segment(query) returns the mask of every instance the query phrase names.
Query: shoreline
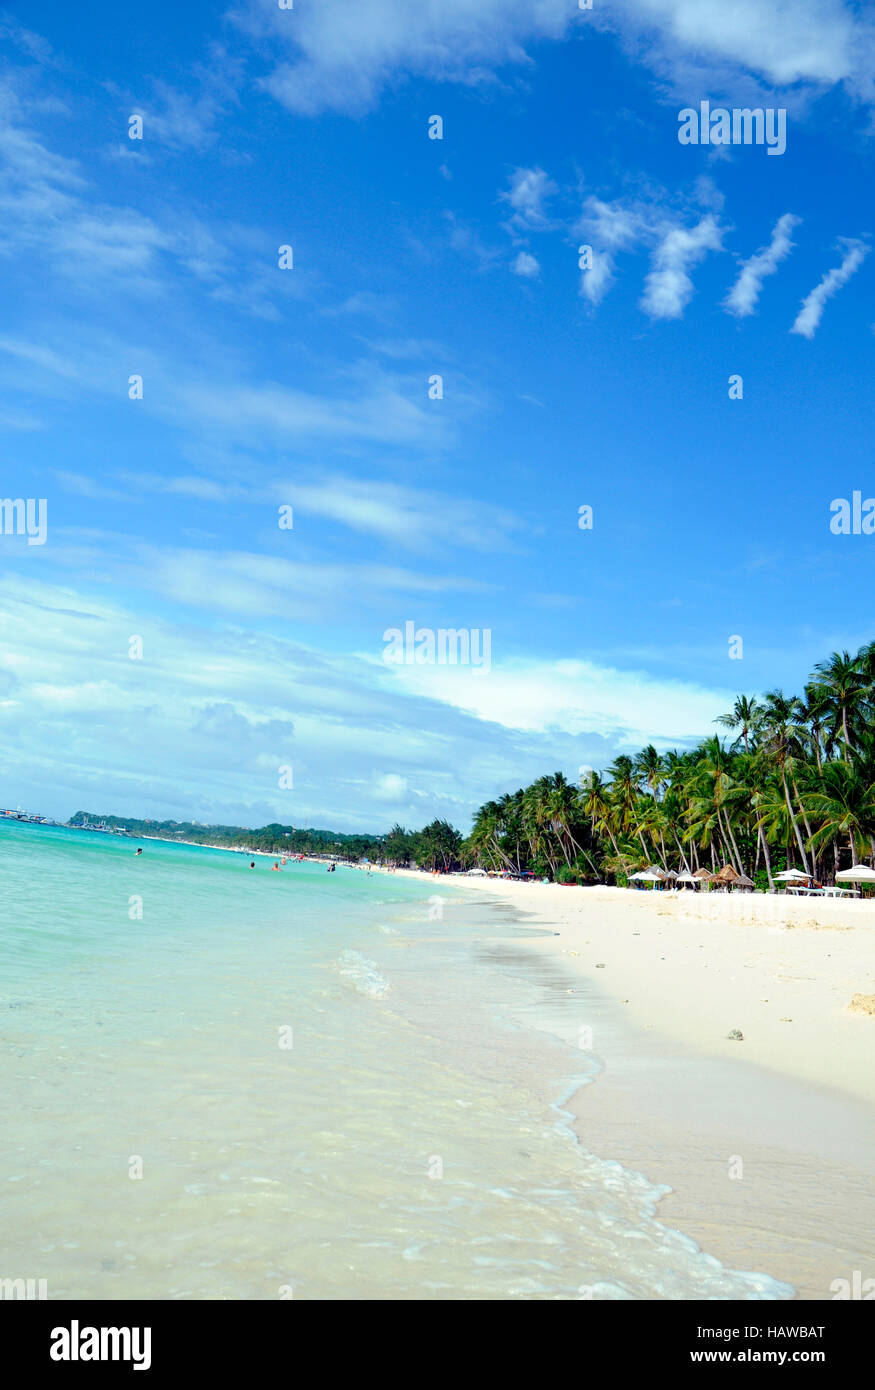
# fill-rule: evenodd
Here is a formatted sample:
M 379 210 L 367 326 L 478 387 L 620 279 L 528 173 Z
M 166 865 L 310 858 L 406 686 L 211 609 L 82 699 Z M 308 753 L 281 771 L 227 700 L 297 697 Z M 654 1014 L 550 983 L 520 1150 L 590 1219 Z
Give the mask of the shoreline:
M 554 886 L 471 879 L 499 907 L 514 906 L 519 924 L 550 933 L 502 942 L 499 931 L 492 955 L 498 965 L 534 974 L 544 993 L 538 1024 L 576 1046 L 582 1017 L 598 1072 L 564 1103 L 582 1147 L 669 1190 L 659 1200 L 655 1219 L 685 1234 L 729 1269 L 758 1269 L 796 1288 L 796 1300 L 830 1299 L 832 1280 L 875 1275 L 875 1208 L 869 1175 L 875 1132 L 872 1016 L 847 1012 L 842 1002 L 852 982 L 857 993 L 875 984 L 875 903 L 868 923 L 846 902 L 829 902 L 824 914 L 807 902 L 720 897 L 717 903 L 616 889 L 586 890 L 573 894 Z M 727 1039 L 727 1020 L 745 1034 L 742 1042 Z M 745 901 L 747 921 L 733 919 Z
M 560 957 L 568 973 L 591 981 L 622 1004 L 632 1022 L 715 1058 L 751 1061 L 802 1082 L 839 1090 L 875 1105 L 875 930 L 875 901 L 795 898 L 767 895 L 645 893 L 611 887 L 569 890 L 554 884 L 526 884 L 513 881 L 443 876 L 438 880 L 455 888 L 471 888 L 517 908 L 528 925 L 558 933 L 531 943 L 541 954 Z M 434 882 L 430 873 L 398 870 L 406 875 Z M 727 1037 L 734 1028 L 743 1034 L 742 1041 Z

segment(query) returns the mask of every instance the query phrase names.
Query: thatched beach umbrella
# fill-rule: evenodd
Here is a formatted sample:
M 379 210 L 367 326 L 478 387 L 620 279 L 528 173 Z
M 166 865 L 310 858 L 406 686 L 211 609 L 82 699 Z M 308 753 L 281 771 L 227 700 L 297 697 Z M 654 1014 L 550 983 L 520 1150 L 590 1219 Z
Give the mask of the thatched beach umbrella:
M 711 881 L 714 876 L 711 871 L 703 867 L 695 871 L 692 876 L 695 879 L 704 882 Z
M 743 874 L 740 874 L 734 881 L 734 886 L 738 888 L 755 888 L 755 883 L 750 878 Z
M 741 876 L 737 872 L 733 867 L 726 865 L 714 876 L 714 881 L 724 884 L 729 885 L 737 882 Z

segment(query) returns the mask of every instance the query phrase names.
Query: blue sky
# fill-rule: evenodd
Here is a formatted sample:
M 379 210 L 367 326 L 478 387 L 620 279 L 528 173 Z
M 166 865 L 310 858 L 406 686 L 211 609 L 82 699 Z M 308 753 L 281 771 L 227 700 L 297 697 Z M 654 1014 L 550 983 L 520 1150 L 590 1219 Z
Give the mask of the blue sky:
M 291 12 L 271 3 L 152 5 L 138 18 L 107 3 L 68 7 L 3 11 L 0 98 L 0 423 L 4 436 L 3 496 L 48 499 L 47 543 L 0 534 L 0 727 L 4 751 L 3 801 L 65 817 L 80 807 L 124 814 L 375 830 L 445 814 L 465 829 L 476 804 L 548 771 L 602 765 L 647 741 L 673 747 L 705 735 L 739 690 L 799 689 L 816 659 L 871 638 L 872 537 L 830 534 L 830 500 L 875 492 L 871 453 L 874 256 L 869 256 L 875 44 L 866 8 L 836 1 L 614 0 L 581 12 L 574 0 L 296 0 Z M 713 105 L 786 108 L 787 148 L 679 145 L 678 111 L 707 99 Z M 420 627 L 491 630 L 492 667 L 386 666 L 382 633 L 412 620 Z M 579 245 L 593 246 L 594 269 L 578 269 Z M 277 526 L 281 504 L 294 507 L 293 530 Z M 428 399 L 431 375 L 443 376 L 444 399 Z M 593 506 L 593 530 L 577 527 L 582 504 Z M 730 375 L 742 375 L 743 400 L 729 399 Z M 128 139 L 130 116 L 142 116 L 143 140 Z M 132 374 L 143 377 L 143 400 L 127 396 Z M 743 661 L 728 658 L 732 635 L 743 637 Z M 277 266 L 283 244 L 293 246 L 294 269 Z M 294 767 L 294 787 L 279 788 L 281 766 Z M 427 138 L 437 113 L 444 139 Z

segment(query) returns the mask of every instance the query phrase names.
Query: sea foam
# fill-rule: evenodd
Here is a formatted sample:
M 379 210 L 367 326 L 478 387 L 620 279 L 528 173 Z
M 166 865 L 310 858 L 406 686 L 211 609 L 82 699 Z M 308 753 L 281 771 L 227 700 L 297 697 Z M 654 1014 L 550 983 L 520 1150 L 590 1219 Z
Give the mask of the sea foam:
M 390 991 L 391 983 L 382 973 L 376 963 L 355 950 L 347 949 L 341 953 L 338 963 L 339 973 L 350 981 L 358 992 L 376 999 L 384 998 Z

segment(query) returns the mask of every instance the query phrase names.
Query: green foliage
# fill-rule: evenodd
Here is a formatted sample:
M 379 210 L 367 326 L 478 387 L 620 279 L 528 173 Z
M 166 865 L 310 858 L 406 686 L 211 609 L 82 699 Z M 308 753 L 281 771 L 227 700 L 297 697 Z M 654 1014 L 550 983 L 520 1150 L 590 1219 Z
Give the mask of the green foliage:
M 318 829 L 300 829 L 275 823 L 256 829 L 234 826 L 207 826 L 186 822 L 146 820 L 101 815 L 80 811 L 67 822 L 70 827 L 102 824 L 111 829 L 118 828 L 134 834 L 225 848 L 238 846 L 249 851 L 260 851 L 270 854 L 299 854 L 342 857 L 356 862 L 363 859 L 449 871 L 460 867 L 462 835 L 447 820 L 436 820 L 418 832 L 408 832 L 396 824 L 386 836 L 348 834 Z
M 246 827 L 217 825 L 212 826 L 186 822 L 147 820 L 102 815 L 79 811 L 67 823 L 70 827 L 103 824 L 111 829 L 120 828 L 135 836 L 150 836 L 223 848 L 238 846 L 247 850 L 275 854 L 335 855 L 357 860 L 366 857 L 373 859 L 382 857 L 382 840 L 380 836 L 347 834 L 319 829 L 300 829 L 275 823 L 256 829 Z
M 817 666 L 800 698 L 775 689 L 761 698 L 738 695 L 731 711 L 714 721 L 737 736 L 728 747 L 719 737 L 708 737 L 697 748 L 660 754 L 652 744 L 633 756 L 622 753 L 604 773 L 588 772 L 577 788 L 560 773 L 541 777 L 527 787 L 481 805 L 462 851 L 465 860 L 495 870 L 528 868 L 562 882 L 612 880 L 625 887 L 630 873 L 653 864 L 678 870 L 729 865 L 767 890 L 785 867 L 797 867 L 829 882 L 837 869 L 857 859 L 875 860 L 875 646 L 873 642 L 855 655 L 836 653 Z

